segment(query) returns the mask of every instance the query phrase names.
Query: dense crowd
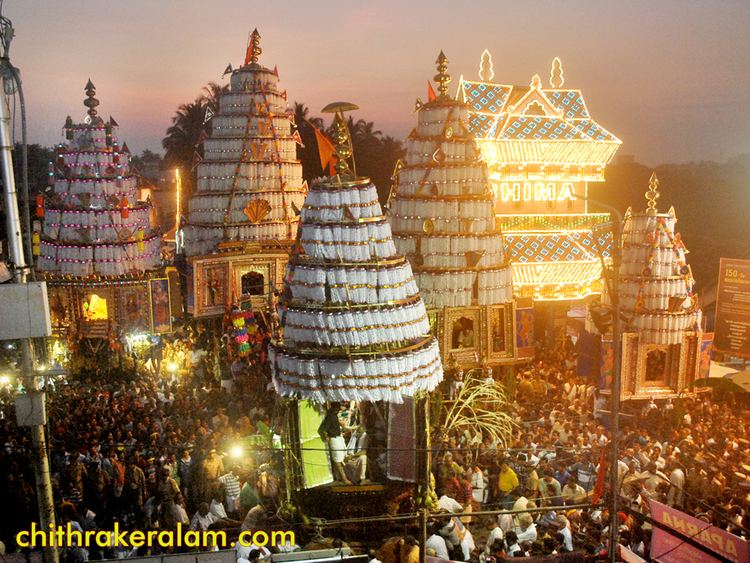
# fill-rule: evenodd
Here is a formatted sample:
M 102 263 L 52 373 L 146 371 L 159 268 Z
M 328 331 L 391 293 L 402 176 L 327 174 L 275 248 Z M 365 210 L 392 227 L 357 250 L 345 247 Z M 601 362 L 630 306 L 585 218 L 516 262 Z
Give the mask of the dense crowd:
M 509 412 L 519 424 L 506 443 L 495 443 L 480 435 L 448 433 L 436 451 L 433 469 L 441 512 L 465 514 L 433 524 L 427 546 L 429 553 L 459 561 L 572 554 L 593 559 L 607 557 L 610 518 L 608 512 L 610 445 L 608 401 L 591 382 L 577 376 L 574 348 L 569 340 L 563 345 L 541 348 L 534 363 L 518 375 Z M 649 500 L 659 501 L 750 540 L 750 450 L 747 404 L 738 396 L 717 397 L 709 394 L 627 405 L 621 420 L 618 468 L 620 542 L 640 556 L 648 557 L 652 525 L 648 522 Z M 465 516 L 478 510 L 509 510 L 496 516 Z
M 141 373 L 135 382 L 102 385 L 60 384 L 47 397 L 49 456 L 58 525 L 71 522 L 76 530 L 111 530 L 115 521 L 124 529 L 158 530 L 175 529 L 177 523 L 194 530 L 225 528 L 240 530 L 248 513 L 258 506 L 263 514 L 273 511 L 277 501 L 281 464 L 274 451 L 280 445 L 273 415 L 274 395 L 267 390 L 271 379 L 266 366 L 248 359 L 218 362 L 221 344 L 189 335 L 162 343 L 166 353 L 151 351 L 150 372 Z M 14 509 L 4 511 L 0 517 L 1 541 L 13 547 L 15 532 L 29 528 L 37 513 L 29 434 L 16 426 L 11 392 L 5 389 L 1 400 L 0 440 L 4 446 L 0 454 L 0 503 Z M 115 552 L 89 553 L 81 548 L 70 554 L 76 559 L 122 556 L 131 553 Z M 217 354 L 206 353 L 213 347 Z M 214 368 L 213 361 L 224 366 Z
M 225 342 L 200 334 L 190 334 L 149 355 L 149 373 L 128 384 L 67 385 L 48 395 L 50 461 L 58 523 L 74 523 L 76 529 L 111 529 L 114 521 L 129 529 L 172 529 L 179 523 L 193 529 L 254 529 L 276 510 L 283 478 L 278 421 L 267 368 L 257 355 L 225 360 Z M 569 342 L 539 349 L 537 358 L 508 385 L 509 413 L 516 424 L 505 442 L 494 442 L 479 432 L 446 430 L 433 441 L 433 477 L 440 512 L 429 520 L 426 553 L 458 561 L 486 561 L 523 556 L 572 556 L 596 559 L 606 556 L 609 520 L 606 508 L 608 455 L 612 437 L 608 430 L 607 399 L 599 395 L 596 385 L 577 376 L 574 346 Z M 708 395 L 641 404 L 624 415 L 618 466 L 621 510 L 618 515 L 621 542 L 641 556 L 648 555 L 651 526 L 647 520 L 649 499 L 656 499 L 745 538 L 750 527 L 750 456 L 747 408 L 735 397 L 719 398 Z M 9 391 L 2 394 L 0 470 L 0 502 L 9 509 L 0 514 L 1 540 L 11 548 L 14 535 L 36 518 L 36 500 L 28 434 L 16 426 Z M 412 536 L 384 541 L 375 539 L 373 557 L 385 563 L 411 563 L 422 547 Z M 369 483 L 380 463 L 360 457 L 354 481 Z M 73 548 L 71 560 L 132 555 L 136 552 L 91 552 Z M 461 372 L 449 374 L 448 395 L 461 383 Z M 259 444 L 252 455 L 246 446 L 249 435 Z M 355 428 L 341 429 L 346 437 L 360 438 Z M 496 515 L 473 515 L 480 510 L 504 511 Z

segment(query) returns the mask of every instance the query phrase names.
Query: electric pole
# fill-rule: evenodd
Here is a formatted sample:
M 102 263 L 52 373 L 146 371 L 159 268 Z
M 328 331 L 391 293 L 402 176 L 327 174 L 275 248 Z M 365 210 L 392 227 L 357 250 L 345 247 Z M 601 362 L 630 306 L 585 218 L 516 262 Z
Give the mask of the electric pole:
M 6 92 L 13 92 L 13 87 L 6 89 L 6 82 L 9 78 L 9 46 L 13 36 L 13 28 L 8 19 L 0 16 L 0 20 L 3 51 L 0 55 L 0 162 L 2 169 L 3 192 L 5 205 L 8 248 L 15 284 L 26 284 L 30 268 L 25 259 L 22 232 L 13 167 L 12 154 L 13 148 L 10 133 L 10 114 Z M 35 479 L 41 530 L 49 530 L 55 527 L 54 506 L 44 424 L 29 425 L 32 440 L 31 462 Z M 21 370 L 24 387 L 28 394 L 41 396 L 44 392 L 39 389 L 37 380 L 34 375 L 32 338 L 24 338 L 19 341 L 22 360 Z M 44 552 L 45 563 L 58 563 L 59 558 L 57 547 L 45 547 Z

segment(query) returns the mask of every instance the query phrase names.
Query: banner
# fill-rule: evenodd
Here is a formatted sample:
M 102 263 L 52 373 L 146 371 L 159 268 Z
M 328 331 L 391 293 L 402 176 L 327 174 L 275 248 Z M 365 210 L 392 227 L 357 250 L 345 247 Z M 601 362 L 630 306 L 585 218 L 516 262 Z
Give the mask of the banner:
M 303 400 L 298 402 L 299 437 L 301 452 L 301 459 L 304 484 L 304 488 L 311 488 L 333 482 L 333 478 L 327 446 L 318 433 L 318 429 L 324 417 L 311 402 Z
M 717 291 L 714 347 L 719 351 L 734 356 L 750 358 L 750 260 L 741 260 L 721 258 Z
M 412 482 L 416 481 L 416 451 L 417 445 L 416 441 L 414 409 L 415 407 L 413 398 L 405 396 L 402 404 L 389 404 L 388 425 L 387 474 L 389 479 Z
M 711 353 L 714 337 L 714 333 L 703 333 L 700 348 L 700 354 L 698 374 L 696 378 L 709 378 L 710 376 Z
M 171 304 L 169 290 L 169 282 L 168 278 L 157 278 L 149 280 L 149 286 L 151 310 L 151 330 L 152 334 L 163 334 L 172 332 L 171 313 Z
M 585 330 L 581 330 L 576 346 L 577 355 L 577 375 L 580 377 L 593 380 L 597 380 L 600 374 L 601 335 L 590 333 Z
M 611 335 L 607 335 L 602 337 L 600 344 L 599 389 L 611 389 L 612 387 L 614 368 L 614 346 Z
M 618 553 L 622 561 L 629 563 L 645 563 L 646 561 L 631 550 L 621 544 L 618 544 Z
M 531 299 L 526 299 L 520 298 L 518 302 L 516 310 L 516 342 L 517 356 L 519 359 L 528 358 L 533 358 L 535 354 L 535 339 L 534 335 L 535 329 L 534 325 L 535 323 L 533 304 Z
M 656 501 L 650 500 L 651 517 L 657 522 L 692 538 L 698 543 L 707 547 L 710 551 L 736 562 L 745 563 L 750 561 L 750 543 L 739 537 Z M 720 561 L 697 548 L 672 535 L 667 531 L 654 526 L 650 554 L 652 559 L 666 563 L 685 563 L 697 561 L 705 562 Z

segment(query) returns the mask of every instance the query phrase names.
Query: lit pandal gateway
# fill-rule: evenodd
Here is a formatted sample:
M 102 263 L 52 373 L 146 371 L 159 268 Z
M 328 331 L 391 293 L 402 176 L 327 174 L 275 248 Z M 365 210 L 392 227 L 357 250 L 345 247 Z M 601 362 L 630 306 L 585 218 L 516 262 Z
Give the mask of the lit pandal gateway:
M 470 105 L 469 128 L 475 137 L 489 168 L 494 191 L 499 225 L 503 232 L 514 274 L 515 296 L 532 298 L 536 301 L 578 300 L 601 292 L 601 256 L 609 257 L 610 236 L 597 228 L 609 220 L 608 214 L 587 212 L 588 182 L 603 182 L 605 169 L 622 142 L 591 118 L 580 90 L 565 87 L 562 66 L 556 57 L 551 68 L 550 88 L 545 88 L 537 74 L 526 87 L 493 82 L 494 72 L 490 54 L 485 49 L 480 66 L 480 81 L 461 80 L 456 97 Z
M 204 156 L 197 166 L 197 188 L 190 198 L 188 219 L 183 232 L 184 249 L 189 265 L 188 310 L 197 318 L 223 315 L 230 305 L 246 302 L 261 308 L 268 294 L 275 288 L 280 287 L 290 248 L 295 238 L 299 219 L 296 212 L 301 206 L 308 188 L 302 177 L 302 165 L 296 158 L 296 146 L 299 139 L 299 132 L 292 133 L 293 115 L 287 108 L 287 93 L 279 89 L 278 72 L 259 65 L 258 60 L 261 53 L 259 32 L 254 29 L 248 46 L 244 65 L 231 72 L 230 91 L 220 97 L 218 113 L 210 118 L 211 134 L 204 142 Z
M 43 227 L 33 234 L 33 252 L 37 256 L 36 269 L 47 283 L 53 327 L 58 335 L 67 337 L 71 349 L 84 339 L 94 347 L 102 345 L 108 337 L 113 347 L 118 345 L 120 333 L 141 335 L 171 331 L 169 283 L 161 269 L 161 236 L 153 225 L 154 211 L 150 201 L 138 201 L 138 180 L 130 171 L 130 153 L 126 144 L 120 145 L 117 135 L 117 124 L 111 117 L 105 122 L 98 114 L 99 101 L 91 80 L 85 86 L 87 114 L 84 123 L 74 123 L 69 115 L 64 126 L 65 141 L 55 147 L 56 159 L 49 166 L 49 186 L 46 197 L 37 197 L 36 217 L 43 218 Z M 61 349 L 58 341 L 55 350 Z
M 448 96 L 447 57 L 441 52 L 437 60 L 438 94 L 426 103 L 417 102 L 418 125 L 407 138 L 405 161 L 398 163 L 390 199 L 390 215 L 397 249 L 410 260 L 416 281 L 429 312 L 433 333 L 439 338 L 444 361 L 466 367 L 481 365 L 493 366 L 514 362 L 516 355 L 511 267 L 506 259 L 502 235 L 495 218 L 488 171 L 476 142 L 468 126 L 470 115 L 467 105 Z
M 299 240 L 291 253 L 278 310 L 282 334 L 272 342 L 269 356 L 276 393 L 289 399 L 284 439 L 288 445 L 287 472 L 293 489 L 307 489 L 332 482 L 362 484 L 363 477 L 371 481 L 397 480 L 415 481 L 418 451 L 426 451 L 427 425 L 419 432 L 414 429 L 427 424 L 427 395 L 443 378 L 438 342 L 431 335 L 428 317 L 408 261 L 396 251 L 389 223 L 382 212 L 375 185 L 366 177 L 357 177 L 347 159 L 352 158 L 351 141 L 343 113 L 357 107 L 343 101 L 329 105 L 322 111 L 336 113 L 333 124 L 337 175 L 314 182 L 302 208 Z M 353 474 L 344 459 L 345 442 L 332 439 L 329 445 L 332 461 L 318 432 L 325 413 L 338 429 L 337 417 L 343 417 L 356 442 L 351 451 L 369 453 L 370 465 L 364 472 L 359 464 Z M 383 491 L 382 485 L 365 485 L 372 492 Z M 346 411 L 338 414 L 338 401 Z M 368 504 L 380 510 L 383 503 Z M 317 513 L 327 508 L 316 506 Z
M 701 343 L 701 311 L 698 306 L 691 269 L 686 260 L 687 251 L 679 233 L 675 232 L 676 217 L 674 207 L 666 213 L 657 212 L 658 181 L 654 173 L 651 178 L 646 196 L 649 204 L 644 212 L 627 211 L 624 218 L 618 292 L 623 322 L 621 375 L 622 379 L 621 392 L 622 399 L 642 399 L 673 396 L 693 392 L 692 384 L 699 372 Z M 602 381 L 604 390 L 611 389 L 612 359 L 612 339 L 605 336 L 602 343 L 603 364 Z M 612 302 L 605 290 L 604 302 Z

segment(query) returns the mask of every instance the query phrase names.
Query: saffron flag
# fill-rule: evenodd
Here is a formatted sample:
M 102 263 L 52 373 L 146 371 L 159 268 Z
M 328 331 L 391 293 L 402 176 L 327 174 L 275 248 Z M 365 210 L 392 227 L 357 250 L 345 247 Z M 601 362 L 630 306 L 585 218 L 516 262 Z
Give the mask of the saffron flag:
M 603 447 L 601 450 L 596 482 L 594 488 L 592 496 L 592 503 L 597 504 L 603 496 L 605 488 L 607 465 L 606 454 L 607 450 Z
M 333 176 L 332 167 L 335 163 L 335 156 L 334 158 L 335 148 L 332 142 L 326 135 L 313 125 L 308 122 L 314 131 L 318 147 L 321 166 L 322 170 L 326 170 L 326 167 L 330 165 L 329 173 Z
M 231 63 L 225 68 L 225 69 L 222 75 L 222 79 L 226 74 L 230 74 L 234 71 L 233 70 Z
M 428 102 L 430 102 L 435 101 L 437 97 L 432 85 L 430 81 L 428 79 L 427 83 L 428 89 Z

